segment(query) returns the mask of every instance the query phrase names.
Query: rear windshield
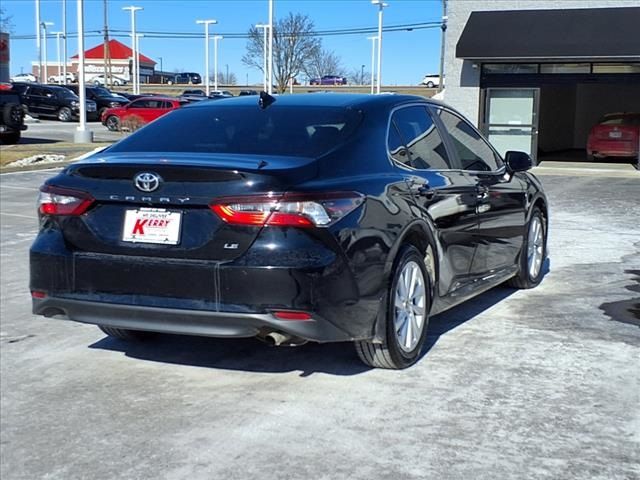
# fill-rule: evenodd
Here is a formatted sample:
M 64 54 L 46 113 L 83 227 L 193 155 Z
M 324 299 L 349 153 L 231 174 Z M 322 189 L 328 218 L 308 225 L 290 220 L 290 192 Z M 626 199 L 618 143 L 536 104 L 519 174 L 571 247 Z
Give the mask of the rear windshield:
M 621 115 L 617 115 L 605 116 L 600 122 L 600 124 L 605 125 L 640 125 L 640 114 L 625 114 Z
M 227 106 L 199 108 L 186 108 L 177 110 L 112 146 L 110 152 L 172 152 L 274 155 L 313 157 L 320 156 L 346 140 L 355 130 L 361 121 L 361 113 L 352 109 L 329 107 L 272 107 L 262 110 L 256 106 Z

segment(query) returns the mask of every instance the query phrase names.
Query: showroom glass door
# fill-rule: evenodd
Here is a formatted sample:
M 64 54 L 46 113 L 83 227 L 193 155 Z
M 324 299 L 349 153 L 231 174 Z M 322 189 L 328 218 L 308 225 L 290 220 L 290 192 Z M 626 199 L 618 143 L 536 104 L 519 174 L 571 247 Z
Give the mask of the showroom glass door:
M 523 151 L 529 154 L 535 162 L 537 153 L 539 89 L 533 88 L 488 88 L 485 92 L 485 102 L 483 132 L 503 157 L 507 150 Z

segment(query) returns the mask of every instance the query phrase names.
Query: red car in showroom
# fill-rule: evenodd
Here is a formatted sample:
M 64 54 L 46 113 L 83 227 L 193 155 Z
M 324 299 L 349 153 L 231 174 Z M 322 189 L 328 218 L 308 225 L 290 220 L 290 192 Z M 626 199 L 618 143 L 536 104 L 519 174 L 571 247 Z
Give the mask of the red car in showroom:
M 101 116 L 101 121 L 110 131 L 118 131 L 125 125 L 130 129 L 146 124 L 160 117 L 165 114 L 186 104 L 187 102 L 174 98 L 154 96 L 139 98 L 123 106 L 111 108 L 107 109 Z M 131 122 L 131 126 L 126 124 Z
M 621 157 L 638 158 L 640 141 L 640 113 L 612 113 L 604 116 L 591 130 L 588 138 L 587 147 L 587 155 L 589 160 L 592 161 L 597 158 L 614 157 Z

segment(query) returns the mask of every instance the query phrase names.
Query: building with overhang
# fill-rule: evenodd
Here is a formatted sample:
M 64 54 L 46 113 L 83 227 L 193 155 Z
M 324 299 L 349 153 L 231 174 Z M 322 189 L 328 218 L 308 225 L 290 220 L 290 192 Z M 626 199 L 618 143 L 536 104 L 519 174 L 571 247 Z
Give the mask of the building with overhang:
M 488 0 L 482 1 L 448 0 L 445 67 L 446 79 L 445 101 L 458 109 L 477 125 L 502 154 L 507 150 L 522 150 L 539 159 L 549 158 L 562 159 L 562 154 L 578 159 L 585 148 L 590 129 L 604 114 L 618 112 L 640 112 L 640 7 L 637 1 L 578 0 Z
M 131 48 L 117 40 L 111 39 L 108 43 L 108 54 L 106 64 L 105 61 L 105 45 L 102 43 L 90 49 L 85 51 L 85 77 L 87 81 L 91 81 L 91 78 L 105 73 L 105 63 L 107 66 L 107 70 L 114 76 L 123 78 L 130 82 L 132 79 L 132 65 L 133 53 Z M 140 64 L 140 75 L 141 83 L 147 83 L 153 74 L 156 63 L 150 58 L 138 52 L 138 56 Z M 71 58 L 74 73 L 78 71 L 78 54 Z

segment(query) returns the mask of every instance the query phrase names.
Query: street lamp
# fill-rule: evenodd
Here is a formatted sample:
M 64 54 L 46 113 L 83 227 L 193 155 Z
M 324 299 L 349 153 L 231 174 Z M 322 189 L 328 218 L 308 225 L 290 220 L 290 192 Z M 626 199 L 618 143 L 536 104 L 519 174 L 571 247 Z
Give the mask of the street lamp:
M 66 86 L 67 83 L 67 60 L 68 56 L 67 49 L 67 29 L 66 18 L 67 14 L 66 9 L 66 0 L 62 0 L 62 30 L 64 42 L 63 43 L 63 56 L 62 54 L 64 60 L 62 70 L 63 82 Z
M 263 29 L 263 91 L 267 92 L 267 29 L 269 29 L 269 24 L 256 24 L 255 27 Z
M 128 7 L 124 7 L 121 9 L 130 11 L 131 15 L 131 29 L 132 51 L 132 81 L 133 93 L 135 94 L 139 93 L 137 82 L 137 72 L 138 54 L 136 48 L 136 28 L 135 13 L 144 9 L 141 7 L 130 6 Z
M 205 89 L 207 97 L 210 93 L 209 68 L 209 25 L 213 24 L 217 24 L 216 20 L 210 19 L 212 20 L 197 20 L 196 23 L 205 25 Z
M 44 61 L 44 67 L 43 65 L 44 73 L 44 83 L 48 83 L 48 76 L 47 53 L 47 26 L 54 26 L 53 22 L 48 22 L 42 21 L 40 24 L 43 30 L 43 37 L 42 41 Z M 42 83 L 42 78 L 40 80 Z
M 368 37 L 366 38 L 372 42 L 371 61 L 371 83 L 370 87 L 371 87 L 370 93 L 373 94 L 374 92 L 375 58 L 375 52 L 376 42 L 378 38 L 377 36 L 372 36 L 374 37 Z
M 217 35 L 213 37 L 214 43 L 214 91 L 218 91 L 218 41 L 224 38 L 223 36 Z
M 377 72 L 377 78 L 376 93 L 380 94 L 381 82 L 381 62 L 382 40 L 383 9 L 389 5 L 381 0 L 371 0 L 372 5 L 378 6 L 378 39 Z
M 61 61 L 61 59 L 60 54 L 61 56 L 60 39 L 63 34 L 64 36 L 64 32 L 53 32 L 56 36 L 57 52 L 57 63 L 58 67 L 57 71 L 58 77 L 58 83 L 61 84 L 62 82 Z
M 35 5 L 36 27 L 36 43 L 38 54 L 38 81 L 42 82 L 42 66 L 43 68 L 42 60 L 41 37 L 40 14 L 40 0 L 35 0 Z
M 79 107 L 79 124 L 74 135 L 74 143 L 91 143 L 93 140 L 93 132 L 86 129 L 86 100 L 85 77 L 84 27 L 84 9 L 83 0 L 77 0 L 78 50 L 78 85 Z

